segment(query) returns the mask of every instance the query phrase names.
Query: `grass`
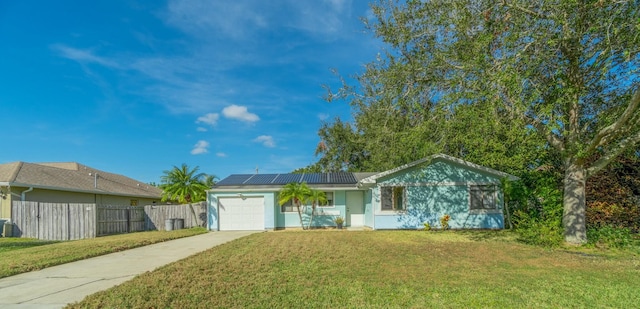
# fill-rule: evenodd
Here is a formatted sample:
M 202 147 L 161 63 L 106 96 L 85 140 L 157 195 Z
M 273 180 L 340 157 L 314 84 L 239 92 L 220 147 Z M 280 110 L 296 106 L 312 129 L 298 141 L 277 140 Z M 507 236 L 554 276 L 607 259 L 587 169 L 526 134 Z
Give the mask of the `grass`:
M 13 238 L 0 238 L 0 278 L 79 260 L 142 246 L 188 236 L 205 233 L 207 229 L 201 228 L 168 231 L 156 231 L 125 234 L 72 241 L 59 242 L 41 241 L 33 239 Z
M 17 250 L 39 246 L 57 243 L 57 241 L 45 241 L 36 239 L 24 238 L 0 238 L 0 254 L 11 251 Z
M 569 307 L 636 307 L 640 300 L 640 258 L 634 253 L 624 252 L 611 255 L 599 251 L 585 252 L 568 249 L 550 250 L 516 243 L 511 233 L 493 232 L 452 232 L 382 231 L 348 232 L 344 231 L 283 231 L 256 234 L 225 244 L 137 277 L 119 286 L 90 296 L 68 308 L 272 308 L 308 307 L 313 308 L 346 307 L 351 308 L 434 308 L 497 307 L 513 308 L 530 307 L 550 308 Z

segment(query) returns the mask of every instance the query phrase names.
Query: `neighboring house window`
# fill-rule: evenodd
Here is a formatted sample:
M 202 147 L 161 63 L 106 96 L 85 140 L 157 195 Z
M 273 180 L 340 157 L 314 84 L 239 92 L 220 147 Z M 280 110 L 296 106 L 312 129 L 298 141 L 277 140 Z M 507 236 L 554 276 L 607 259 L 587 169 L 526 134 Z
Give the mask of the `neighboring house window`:
M 496 190 L 494 185 L 470 185 L 470 210 L 496 210 Z
M 292 212 L 297 211 L 295 206 L 293 204 L 292 200 L 290 200 L 285 203 L 286 204 L 281 205 L 281 212 Z
M 381 187 L 381 206 L 382 210 L 405 210 L 405 187 Z
M 137 199 L 134 199 L 130 200 L 130 206 L 138 206 L 138 201 Z
M 317 205 L 320 207 L 333 207 L 334 205 L 334 196 L 333 192 L 325 192 L 326 200 L 327 200 L 326 204 Z

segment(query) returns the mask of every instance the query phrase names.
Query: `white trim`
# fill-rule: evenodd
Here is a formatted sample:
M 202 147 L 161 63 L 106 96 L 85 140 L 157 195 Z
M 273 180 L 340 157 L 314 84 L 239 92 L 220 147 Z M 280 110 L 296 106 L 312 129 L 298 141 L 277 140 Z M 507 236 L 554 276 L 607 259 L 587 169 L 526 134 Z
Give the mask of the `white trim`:
M 215 194 L 222 193 L 250 192 L 261 193 L 276 193 L 282 190 L 282 185 L 278 187 L 250 188 L 232 187 L 223 187 L 206 190 L 206 192 L 215 193 Z M 311 189 L 329 192 L 334 191 L 364 191 L 363 189 L 358 187 L 354 184 L 353 186 L 341 187 L 316 187 L 309 185 Z
M 494 185 L 498 186 L 501 184 L 497 182 L 436 182 L 414 183 L 406 183 L 402 182 L 400 183 L 376 183 L 377 187 L 397 186 L 414 187 L 437 186 L 457 186 L 478 185 Z
M 478 170 L 485 173 L 500 177 L 506 177 L 514 181 L 519 179 L 518 177 L 502 172 L 486 167 L 469 162 L 453 157 L 443 154 L 436 154 L 431 156 L 418 160 L 409 163 L 377 174 L 363 179 L 358 183 L 363 184 L 371 184 L 376 183 L 379 178 L 416 166 L 423 163 L 432 161 L 436 159 L 440 159 L 451 162 L 474 169 Z

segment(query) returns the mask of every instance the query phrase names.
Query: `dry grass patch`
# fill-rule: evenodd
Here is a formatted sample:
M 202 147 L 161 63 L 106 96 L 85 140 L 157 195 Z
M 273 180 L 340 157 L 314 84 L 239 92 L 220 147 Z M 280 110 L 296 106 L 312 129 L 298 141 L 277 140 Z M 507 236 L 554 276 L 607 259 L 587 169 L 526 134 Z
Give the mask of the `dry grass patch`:
M 170 240 L 199 234 L 207 232 L 205 228 L 196 228 L 171 231 L 156 231 L 132 233 L 72 241 L 60 242 L 50 242 L 31 239 L 13 238 L 0 238 L 0 278 L 6 277 L 26 272 L 97 256 Z
M 304 307 L 319 308 L 336 307 L 361 308 L 382 307 L 386 308 L 497 307 L 631 307 L 638 305 L 640 285 L 638 257 L 633 255 L 611 259 L 605 256 L 588 256 L 555 250 L 547 250 L 515 243 L 500 235 L 488 236 L 482 232 L 475 233 L 394 231 L 339 232 L 323 231 L 289 232 L 258 233 L 223 245 L 141 276 L 112 289 L 92 295 L 70 308 L 102 307 L 109 308 L 141 307 L 150 308 L 239 308 Z

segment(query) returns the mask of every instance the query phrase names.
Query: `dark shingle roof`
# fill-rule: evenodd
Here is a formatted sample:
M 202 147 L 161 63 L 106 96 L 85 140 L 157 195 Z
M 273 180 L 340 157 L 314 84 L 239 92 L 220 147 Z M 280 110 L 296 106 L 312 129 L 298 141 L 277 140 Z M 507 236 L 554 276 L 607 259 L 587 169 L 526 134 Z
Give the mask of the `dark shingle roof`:
M 17 186 L 30 186 L 55 190 L 88 192 L 102 194 L 121 195 L 143 197 L 159 198 L 163 190 L 125 176 L 106 172 L 77 163 L 73 162 L 51 163 L 41 163 L 11 162 L 13 163 L 0 164 L 0 183 L 7 183 Z

